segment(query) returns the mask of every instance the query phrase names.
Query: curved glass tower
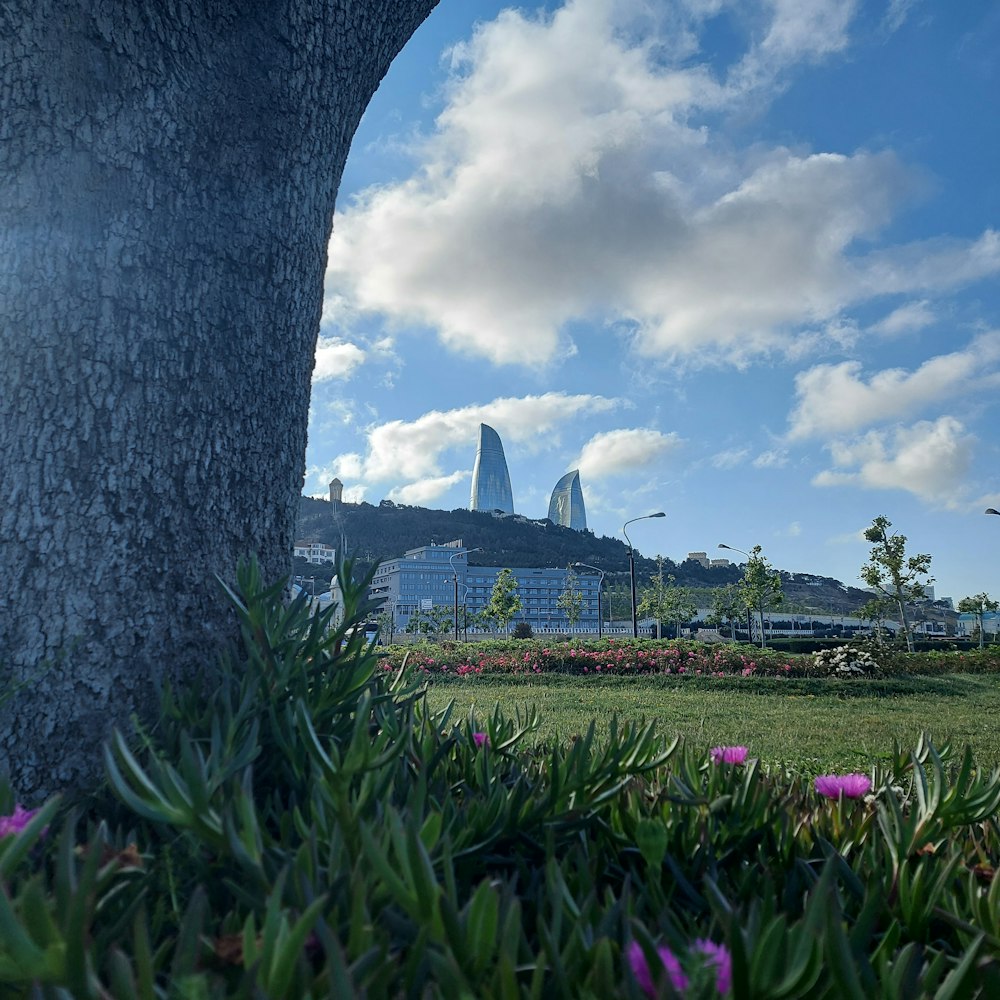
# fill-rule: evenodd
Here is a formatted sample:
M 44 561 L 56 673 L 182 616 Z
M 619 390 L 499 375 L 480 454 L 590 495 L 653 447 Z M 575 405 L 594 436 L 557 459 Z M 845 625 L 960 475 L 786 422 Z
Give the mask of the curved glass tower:
M 512 490 L 508 470 L 500 437 L 493 428 L 485 424 L 480 424 L 478 445 L 473 474 L 470 504 L 470 509 L 487 511 L 498 510 L 508 514 L 513 514 Z
M 587 530 L 586 513 L 578 469 L 563 475 L 552 491 L 547 518 L 554 523 L 577 530 Z

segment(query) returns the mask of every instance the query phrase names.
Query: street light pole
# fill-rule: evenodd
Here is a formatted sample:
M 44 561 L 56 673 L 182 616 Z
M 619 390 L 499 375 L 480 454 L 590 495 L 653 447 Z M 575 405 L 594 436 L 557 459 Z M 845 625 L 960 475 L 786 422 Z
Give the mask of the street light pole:
M 735 551 L 746 556 L 748 561 L 752 558 L 748 552 L 723 543 L 719 543 L 717 548 Z M 753 639 L 752 634 L 752 615 L 749 605 L 747 609 L 748 621 L 748 641 L 752 643 Z M 765 645 L 764 633 L 763 610 L 761 607 L 760 612 L 761 648 Z
M 1000 516 L 1000 511 L 994 508 L 987 508 L 984 513 L 987 514 L 996 515 Z
M 449 561 L 453 574 L 454 596 L 454 638 L 457 643 L 459 636 L 458 607 L 458 585 L 457 570 L 454 563 L 454 559 L 463 554 L 467 557 L 472 552 L 478 552 L 483 550 L 480 546 L 475 548 L 466 550 L 460 550 L 449 557 Z
M 634 549 L 625 529 L 628 525 L 640 520 L 652 518 L 660 518 L 666 516 L 664 512 L 657 512 L 626 521 L 623 527 L 623 533 L 629 546 L 629 556 L 631 591 L 631 609 L 632 615 L 633 637 L 638 638 L 637 613 Z
M 599 634 L 599 640 L 603 635 L 602 589 L 605 572 L 599 568 L 579 562 L 575 562 L 574 567 L 586 568 L 594 571 L 599 574 L 598 595 L 598 612 Z

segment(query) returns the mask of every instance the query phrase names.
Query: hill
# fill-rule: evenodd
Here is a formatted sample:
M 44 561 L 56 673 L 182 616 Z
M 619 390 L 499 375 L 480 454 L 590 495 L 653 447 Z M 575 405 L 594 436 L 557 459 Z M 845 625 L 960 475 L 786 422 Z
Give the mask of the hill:
M 366 503 L 332 505 L 328 500 L 301 497 L 297 538 L 318 540 L 338 548 L 343 534 L 347 551 L 363 570 L 375 561 L 400 556 L 410 548 L 459 539 L 468 547 L 483 550 L 470 554 L 469 565 L 563 567 L 578 561 L 605 571 L 610 588 L 628 585 L 628 546 L 620 539 L 571 530 L 544 519 L 534 520 L 519 515 L 497 516 L 486 512 L 457 509 L 448 512 L 382 501 L 377 507 Z M 786 607 L 845 615 L 871 598 L 869 593 L 827 577 L 781 570 Z M 674 574 L 679 585 L 698 589 L 715 588 L 738 582 L 742 575 L 737 566 L 706 568 L 693 559 L 676 563 L 665 558 L 664 572 Z M 643 584 L 657 569 L 656 560 L 636 553 L 636 577 Z M 299 565 L 295 572 L 306 572 Z

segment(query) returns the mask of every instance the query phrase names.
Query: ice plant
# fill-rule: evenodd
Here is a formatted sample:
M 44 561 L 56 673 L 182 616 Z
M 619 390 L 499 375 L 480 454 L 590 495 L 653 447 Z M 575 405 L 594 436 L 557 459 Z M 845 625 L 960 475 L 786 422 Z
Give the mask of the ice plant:
M 38 810 L 26 810 L 16 803 L 13 814 L 5 816 L 0 816 L 0 837 L 21 832 Z
M 865 775 L 857 773 L 843 775 L 829 775 L 817 776 L 814 780 L 814 785 L 816 792 L 823 796 L 833 799 L 838 799 L 842 793 L 845 798 L 859 798 L 867 794 L 871 787 L 871 780 Z
M 652 974 L 644 952 L 638 942 L 632 941 L 627 948 L 627 958 L 633 974 L 643 991 L 650 997 L 656 997 L 658 992 L 655 986 Z M 672 986 L 675 991 L 681 992 L 688 986 L 688 980 L 684 973 L 678 960 L 668 948 L 661 946 L 656 949 L 658 954 Z
M 485 732 L 474 732 L 472 737 L 477 748 L 481 748 L 485 745 L 489 745 L 489 735 Z
M 730 992 L 732 980 L 732 963 L 728 949 L 707 939 L 696 939 L 689 954 L 700 954 L 704 967 L 713 969 L 715 976 L 715 989 L 721 996 Z M 657 997 L 658 990 L 644 952 L 638 942 L 632 941 L 626 949 L 627 959 L 638 984 L 648 997 Z M 690 981 L 676 956 L 666 946 L 658 946 L 657 952 L 674 992 L 682 993 L 688 988 Z
M 744 746 L 720 746 L 711 748 L 710 757 L 713 763 L 718 764 L 726 763 L 733 764 L 741 764 L 745 762 L 748 752 L 748 748 Z
M 697 939 L 693 948 L 704 956 L 706 964 L 715 967 L 717 993 L 724 995 L 730 991 L 732 980 L 732 964 L 730 952 L 724 945 L 717 944 L 707 939 Z

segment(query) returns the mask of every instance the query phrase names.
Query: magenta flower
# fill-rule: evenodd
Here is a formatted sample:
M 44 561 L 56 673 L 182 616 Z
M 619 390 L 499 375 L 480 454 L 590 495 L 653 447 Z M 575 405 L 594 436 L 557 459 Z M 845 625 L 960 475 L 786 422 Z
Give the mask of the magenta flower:
M 748 748 L 744 746 L 719 746 L 711 749 L 710 753 L 710 757 L 713 763 L 718 764 L 724 763 L 735 764 L 741 764 L 745 762 L 748 752 Z
M 839 798 L 842 793 L 845 798 L 859 798 L 867 794 L 871 787 L 871 780 L 865 775 L 856 773 L 845 775 L 827 775 L 819 776 L 814 779 L 814 786 L 817 793 L 828 798 L 835 799 Z
M 657 997 L 657 992 L 652 974 L 644 952 L 638 942 L 632 940 L 627 948 L 627 958 L 635 978 L 646 995 L 653 998 Z M 684 973 L 678 960 L 668 948 L 661 946 L 656 950 L 674 990 L 680 992 L 687 988 L 688 980 Z
M 715 967 L 716 975 L 716 989 L 719 994 L 725 995 L 731 989 L 732 979 L 732 966 L 731 955 L 726 947 L 715 943 L 707 939 L 697 939 L 694 945 L 694 949 L 703 955 L 707 965 Z
M 716 991 L 722 996 L 730 991 L 732 983 L 732 961 L 728 949 L 707 939 L 697 939 L 690 952 L 700 954 L 706 967 L 714 967 Z M 629 964 L 638 983 L 647 996 L 655 998 L 658 994 L 654 977 L 639 942 L 631 941 L 626 950 L 626 954 Z M 676 956 L 666 946 L 658 946 L 657 952 L 673 990 L 680 993 L 688 988 L 689 980 Z
M 8 816 L 0 816 L 0 837 L 21 832 L 39 810 L 27 810 L 16 804 L 13 813 Z
M 472 737 L 477 748 L 481 748 L 485 745 L 489 746 L 489 735 L 485 732 L 474 732 Z

